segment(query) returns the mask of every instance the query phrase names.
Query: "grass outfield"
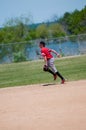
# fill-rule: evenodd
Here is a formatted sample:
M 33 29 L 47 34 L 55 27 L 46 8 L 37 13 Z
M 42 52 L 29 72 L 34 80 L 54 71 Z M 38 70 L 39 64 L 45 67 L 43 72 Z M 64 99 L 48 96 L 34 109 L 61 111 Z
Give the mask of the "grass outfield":
M 43 64 L 43 60 L 39 61 L 34 61 L 18 63 L 5 64 L 1 64 L 0 67 L 0 88 L 5 87 L 15 86 L 31 84 L 48 83 L 54 82 L 53 80 L 53 79 L 52 75 L 46 72 L 44 73 L 42 70 Z M 55 64 L 57 68 L 62 75 L 64 75 L 65 78 L 69 80 L 69 81 L 74 80 L 86 79 L 86 55 L 82 55 L 82 56 L 73 57 L 57 59 L 55 62 Z M 60 81 L 59 77 L 55 82 L 60 82 Z

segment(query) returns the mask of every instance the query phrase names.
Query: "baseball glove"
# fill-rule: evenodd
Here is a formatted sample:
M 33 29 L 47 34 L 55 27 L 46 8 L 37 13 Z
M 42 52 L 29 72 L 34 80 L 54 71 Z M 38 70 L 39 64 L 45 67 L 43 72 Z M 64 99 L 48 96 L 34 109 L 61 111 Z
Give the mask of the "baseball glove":
M 43 66 L 43 71 L 48 71 L 48 66 L 46 65 Z

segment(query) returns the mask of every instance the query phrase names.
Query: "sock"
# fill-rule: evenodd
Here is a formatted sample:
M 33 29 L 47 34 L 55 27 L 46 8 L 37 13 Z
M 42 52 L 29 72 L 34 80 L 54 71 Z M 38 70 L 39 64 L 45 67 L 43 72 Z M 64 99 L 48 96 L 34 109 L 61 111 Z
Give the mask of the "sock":
M 60 80 L 64 80 L 64 77 L 58 72 L 55 73 L 62 79 Z

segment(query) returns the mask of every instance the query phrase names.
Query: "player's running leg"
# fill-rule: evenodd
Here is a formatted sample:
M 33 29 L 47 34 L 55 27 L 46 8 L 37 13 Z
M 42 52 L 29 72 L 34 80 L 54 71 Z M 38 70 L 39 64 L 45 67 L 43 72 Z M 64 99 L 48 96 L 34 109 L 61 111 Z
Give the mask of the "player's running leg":
M 54 79 L 55 81 L 57 76 L 49 67 L 49 66 L 44 65 L 43 70 L 43 71 L 51 73 L 54 77 Z
M 65 78 L 59 73 L 54 64 L 54 58 L 53 58 L 49 60 L 49 65 L 51 68 L 55 75 L 55 78 L 56 80 L 57 76 L 59 76 L 61 80 L 61 84 L 64 84 L 65 80 Z

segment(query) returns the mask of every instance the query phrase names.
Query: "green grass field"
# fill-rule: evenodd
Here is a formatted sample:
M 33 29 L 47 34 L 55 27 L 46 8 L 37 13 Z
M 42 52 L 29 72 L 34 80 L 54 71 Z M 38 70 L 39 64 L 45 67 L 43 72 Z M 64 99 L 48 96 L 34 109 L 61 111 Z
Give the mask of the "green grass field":
M 5 87 L 15 86 L 24 85 L 35 84 L 46 83 L 50 83 L 54 82 L 53 79 L 52 75 L 46 72 L 43 72 L 42 70 L 43 64 L 43 60 L 39 60 L 41 61 L 32 61 L 19 63 L 3 64 L 0 65 L 0 88 Z M 55 62 L 55 64 L 57 68 L 62 75 L 64 75 L 65 78 L 69 80 L 67 81 L 75 80 L 86 79 L 86 55 L 81 55 L 83 56 L 72 57 L 74 58 L 68 57 L 70 58 L 65 58 L 57 59 Z M 60 82 L 60 81 L 59 77 L 55 82 Z

